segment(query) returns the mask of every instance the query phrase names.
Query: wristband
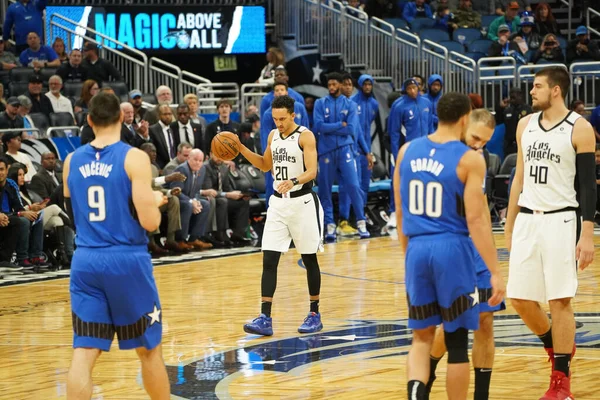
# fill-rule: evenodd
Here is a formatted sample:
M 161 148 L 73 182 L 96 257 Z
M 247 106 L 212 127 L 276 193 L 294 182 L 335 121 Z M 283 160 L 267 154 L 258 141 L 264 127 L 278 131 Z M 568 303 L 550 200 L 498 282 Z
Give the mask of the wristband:
M 294 177 L 296 178 L 292 178 L 291 181 L 292 182 L 294 186 L 299 184 L 299 182 L 298 178 Z

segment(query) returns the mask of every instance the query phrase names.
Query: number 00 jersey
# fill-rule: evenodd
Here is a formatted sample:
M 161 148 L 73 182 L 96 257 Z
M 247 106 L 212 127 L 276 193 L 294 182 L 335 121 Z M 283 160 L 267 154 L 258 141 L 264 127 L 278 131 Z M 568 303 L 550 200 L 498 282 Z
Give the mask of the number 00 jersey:
M 136 246 L 147 245 L 147 234 L 138 221 L 134 219 L 131 207 L 132 185 L 125 169 L 125 157 L 132 147 L 120 141 L 100 149 L 96 149 L 88 144 L 79 148 L 73 153 L 69 166 L 69 174 L 67 183 L 69 188 L 75 221 L 77 246 L 92 248 L 97 248 L 113 246 Z
M 297 126 L 296 130 L 284 139 L 277 129 L 272 130 L 273 136 L 270 145 L 272 156 L 273 165 L 272 172 L 274 180 L 273 187 L 275 191 L 281 182 L 289 179 L 296 178 L 305 172 L 304 155 L 303 150 L 299 144 L 300 136 L 307 128 L 303 126 Z M 295 185 L 290 192 L 312 187 L 312 182 L 301 185 Z
M 575 186 L 576 164 L 576 152 L 572 143 L 572 134 L 575 122 L 581 116 L 571 111 L 564 120 L 552 128 L 547 130 L 541 126 L 542 112 L 532 115 L 521 137 L 521 147 L 524 165 L 524 172 L 523 189 L 519 199 L 518 205 L 536 211 L 552 211 L 570 207 L 578 207 Z
M 445 233 L 452 233 L 468 235 L 463 203 L 464 183 L 458 178 L 456 170 L 461 158 L 470 148 L 458 140 L 441 144 L 433 142 L 427 136 L 412 141 L 406 150 L 400 166 L 401 181 L 400 186 L 402 204 L 403 232 L 407 237 Z

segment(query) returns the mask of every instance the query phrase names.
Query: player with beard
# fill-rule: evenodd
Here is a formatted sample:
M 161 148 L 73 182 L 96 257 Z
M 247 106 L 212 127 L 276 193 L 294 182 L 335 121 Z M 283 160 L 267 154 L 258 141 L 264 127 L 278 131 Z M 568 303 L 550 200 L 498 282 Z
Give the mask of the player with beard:
M 493 313 L 506 309 L 504 301 L 493 307 L 487 303 L 492 294 L 491 275 L 477 250 L 473 248 L 477 277 L 477 285 L 479 296 L 479 329 L 474 332 L 474 337 L 472 354 L 475 373 L 475 387 L 474 400 L 488 400 L 489 392 L 495 350 L 493 330 Z M 493 135 L 495 124 L 494 116 L 488 111 L 484 109 L 479 109 L 471 112 L 469 126 L 465 136 L 464 143 L 476 151 L 483 153 L 483 148 Z M 428 396 L 436 377 L 435 373 L 436 367 L 446 351 L 443 329 L 440 325 L 437 330 L 430 356 L 430 373 L 427 391 Z M 490 212 L 486 212 L 489 222 L 491 227 Z M 486 198 L 485 205 L 485 210 L 489 209 Z M 484 182 L 484 194 L 485 192 L 485 180 Z
M 542 341 L 552 363 L 552 373 L 549 389 L 540 400 L 562 400 L 573 399 L 570 389 L 570 363 L 575 351 L 575 323 L 571 300 L 578 289 L 577 267 L 583 270 L 594 261 L 593 235 L 596 194 L 595 169 L 595 135 L 589 123 L 578 114 L 568 110 L 565 105 L 565 98 L 569 90 L 570 76 L 563 67 L 548 67 L 536 73 L 531 94 L 535 113 L 520 120 L 517 131 L 518 156 L 515 176 L 510 196 L 505 232 L 506 244 L 510 252 L 509 275 L 507 293 L 513 306 L 524 322 Z M 546 313 L 538 303 L 548 302 L 552 319 L 552 325 Z

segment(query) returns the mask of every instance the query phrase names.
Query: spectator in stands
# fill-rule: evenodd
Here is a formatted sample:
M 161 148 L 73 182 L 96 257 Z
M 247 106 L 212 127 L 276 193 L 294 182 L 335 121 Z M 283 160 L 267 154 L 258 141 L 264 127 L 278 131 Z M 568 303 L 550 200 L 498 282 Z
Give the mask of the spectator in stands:
M 600 61 L 600 51 L 596 42 L 590 39 L 587 27 L 582 25 L 577 28 L 576 33 L 577 38 L 569 42 L 567 48 L 567 63 L 571 64 L 571 63 L 579 61 Z
M 505 57 L 510 56 L 515 53 L 519 54 L 522 58 L 525 56 L 520 47 L 516 42 L 510 40 L 510 28 L 505 24 L 498 26 L 498 38 L 495 42 L 490 45 L 488 52 L 488 57 Z
M 52 104 L 49 98 L 43 95 L 42 96 L 42 91 L 43 83 L 42 78 L 38 75 L 32 75 L 29 79 L 27 98 L 28 96 L 32 102 L 32 106 L 31 113 L 41 113 L 45 115 L 49 119 L 50 114 L 54 112 Z
M 516 133 L 519 120 L 527 115 L 532 114 L 532 109 L 529 105 L 525 103 L 525 97 L 521 88 L 513 87 L 510 91 L 510 95 L 509 99 L 503 99 L 496 109 L 496 125 L 505 124 L 504 149 L 504 157 L 517 152 Z
M 42 221 L 38 219 L 42 216 L 38 212 L 25 210 L 20 199 L 17 183 L 7 179 L 7 165 L 5 159 L 0 162 L 0 196 L 3 200 L 0 203 L 0 212 L 7 214 L 12 214 L 17 216 L 15 223 L 18 227 L 18 237 L 16 249 L 17 257 L 17 264 L 26 269 L 31 269 L 45 265 L 42 258 L 43 254 L 43 240 L 44 234 Z
M 3 40 L 8 43 L 11 32 L 14 26 L 15 42 L 16 44 L 15 53 L 19 54 L 28 47 L 28 33 L 35 32 L 39 37 L 43 37 L 43 30 L 44 26 L 43 13 L 46 7 L 47 0 L 17 0 L 9 6 L 6 12 L 5 20 L 3 26 Z
M 73 118 L 73 123 L 75 124 L 73 108 L 71 101 L 66 97 L 61 94 L 61 91 L 63 86 L 63 82 L 62 78 L 58 75 L 54 75 L 49 78 L 49 89 L 51 90 L 44 95 L 50 100 L 52 106 L 55 113 L 64 112 L 71 114 Z
M 189 93 L 184 96 L 183 100 L 185 104 L 187 104 L 190 109 L 190 118 L 193 123 L 198 124 L 202 127 L 202 132 L 206 132 L 207 124 L 206 119 L 201 115 L 201 111 L 199 109 L 199 101 L 197 95 L 192 93 Z
M 509 9 L 511 8 L 514 2 L 519 8 L 527 11 L 531 11 L 530 0 L 515 0 L 517 1 L 511 0 L 496 0 L 495 3 L 496 10 L 496 14 L 502 16 L 507 14 Z
M 190 107 L 184 103 L 178 106 L 176 110 L 177 120 L 171 123 L 170 127 L 174 137 L 175 147 L 177 148 L 179 144 L 185 142 L 191 144 L 194 148 L 205 149 L 207 145 L 204 142 L 204 133 L 200 125 L 192 122 L 190 116 Z
M 560 44 L 554 34 L 550 33 L 544 37 L 540 47 L 532 58 L 532 62 L 535 63 L 542 59 L 552 63 L 565 63 L 565 58 L 563 52 L 560 47 Z
M 212 231 L 212 235 L 217 241 L 226 243 L 228 242 L 226 230 L 231 227 L 232 233 L 230 238 L 233 243 L 244 244 L 248 242 L 245 238 L 245 233 L 249 223 L 249 198 L 239 191 L 234 189 L 229 178 L 229 168 L 225 163 L 212 152 L 210 159 L 205 165 L 206 175 L 202 187 L 201 195 L 207 197 L 211 203 L 210 208 L 214 207 L 216 218 L 216 231 Z
M 29 114 L 30 114 L 32 107 L 32 103 L 30 99 L 24 95 L 18 96 L 20 105 L 18 111 L 19 115 L 23 120 L 24 128 L 36 128 L 36 126 Z M 38 139 L 41 134 L 36 131 L 30 130 L 25 130 L 22 134 L 22 140 Z
M 16 162 L 23 164 L 27 169 L 25 177 L 25 182 L 30 182 L 36 172 L 35 168 L 31 160 L 27 154 L 20 152 L 22 139 L 20 132 L 10 132 L 8 133 L 4 133 L 2 137 L 2 141 L 5 152 L 5 157 L 9 160 L 9 164 Z
M 409 2 L 404 5 L 403 12 L 403 17 L 406 21 L 410 23 L 416 18 L 433 18 L 433 14 L 431 9 L 429 5 L 425 3 L 425 0 L 416 0 L 413 2 Z
M 239 124 L 231 120 L 232 104 L 229 99 L 220 99 L 217 104 L 217 108 L 219 116 L 216 120 L 207 126 L 206 133 L 204 139 L 205 151 L 206 155 L 210 153 L 210 146 L 213 138 L 220 132 L 227 131 L 237 133 L 239 128 Z
M 1 82 L 0 84 L 0 112 L 2 112 L 6 110 L 6 106 L 7 102 L 5 98 L 4 97 L 4 86 Z
M 530 12 L 525 12 L 521 15 L 520 22 L 520 27 L 519 31 L 511 35 L 509 39 L 512 43 L 514 41 L 519 47 L 523 55 L 534 54 L 539 49 L 542 39 L 538 33 L 534 31 L 535 27 L 534 17 Z M 531 60 L 531 57 L 527 58 Z
M 144 118 L 145 114 L 147 110 L 143 106 L 142 93 L 139 89 L 135 89 L 129 92 L 129 101 L 132 105 L 134 110 L 134 123 L 140 124 Z
M 84 51 L 85 60 L 81 63 L 87 70 L 87 78 L 94 80 L 100 85 L 105 81 L 121 81 L 122 79 L 121 73 L 118 70 L 112 63 L 99 57 L 99 53 L 98 46 L 91 42 L 87 42 L 84 46 L 83 53 Z
M 67 63 L 69 59 L 69 57 L 67 53 L 65 48 L 65 44 L 63 39 L 59 37 L 57 37 L 52 45 L 52 49 L 54 50 L 58 57 L 61 63 Z
M 286 69 L 282 66 L 280 66 L 275 69 L 275 82 L 278 83 L 280 82 L 288 85 L 288 95 L 297 102 L 304 103 L 304 98 L 298 92 L 293 89 L 289 87 L 289 77 Z M 259 116 L 262 116 L 266 110 L 270 107 L 272 102 L 274 98 L 274 91 L 270 91 L 262 100 L 259 109 Z
M 588 115 L 585 109 L 585 104 L 583 101 L 579 100 L 573 100 L 570 105 L 569 109 L 587 119 Z
M 88 72 L 86 68 L 82 65 L 82 54 L 79 49 L 75 49 L 71 51 L 69 57 L 69 61 L 61 64 L 59 68 L 57 69 L 56 74 L 60 76 L 65 83 L 66 81 L 79 82 L 86 81 L 88 78 Z
M 464 28 L 472 28 L 481 29 L 481 15 L 474 11 L 472 7 L 472 0 L 461 0 L 457 9 L 453 11 L 453 17 L 451 21 L 451 25 L 453 29 Z
M 177 145 L 173 134 L 170 125 L 173 119 L 173 114 L 170 106 L 166 104 L 158 105 L 159 111 L 159 121 L 155 124 L 150 126 L 149 130 L 152 143 L 155 144 L 157 151 L 157 164 L 161 170 L 169 161 L 175 157 Z
M 37 70 L 47 67 L 58 67 L 60 64 L 58 57 L 52 48 L 46 45 L 41 45 L 40 36 L 35 32 L 30 32 L 27 37 L 28 48 L 24 50 L 20 53 L 19 60 L 22 65 L 33 68 Z
M 238 135 L 240 139 L 240 142 L 250 149 L 252 151 L 258 154 L 262 153 L 259 134 L 253 128 L 253 124 L 247 121 L 239 125 Z M 242 164 L 250 164 L 244 156 L 240 153 L 234 160 L 234 161 L 238 166 Z
M 309 129 L 312 129 L 314 121 L 313 113 L 314 109 L 315 97 L 311 96 L 312 95 L 307 95 L 304 100 L 305 109 L 306 109 L 308 117 L 309 123 Z
M 424 77 L 418 74 L 416 74 L 412 76 L 412 80 L 413 79 L 417 82 L 420 95 L 425 95 L 427 92 L 427 88 L 425 85 L 425 81 Z
M 535 18 L 537 31 L 543 38 L 548 34 L 553 34 L 557 35 L 560 34 L 559 30 L 558 25 L 552 13 L 550 6 L 547 3 L 543 2 L 537 5 L 535 12 Z
M 250 123 L 252 126 L 252 132 L 256 132 L 260 131 L 261 123 L 260 117 L 259 117 L 257 113 L 253 113 L 246 116 L 246 118 L 245 122 Z M 259 110 L 255 111 L 258 112 L 258 111 Z
M 438 102 L 442 95 L 443 84 L 443 80 L 442 75 L 434 74 L 429 77 L 428 82 L 428 94 L 425 95 L 425 98 L 431 102 L 432 106 L 433 130 L 436 130 L 438 125 L 437 108 Z
M 201 240 L 204 236 L 208 226 L 208 217 L 210 213 L 210 204 L 208 200 L 202 198 L 200 193 L 206 174 L 206 169 L 203 165 L 204 155 L 200 149 L 193 149 L 190 153 L 188 161 L 176 168 L 175 172 L 180 172 L 187 178 L 182 182 L 174 182 L 170 184 L 171 189 L 176 188 L 180 188 L 181 192 L 179 196 L 180 201 L 181 229 L 178 241 L 186 241 L 196 249 L 202 250 L 214 247 L 205 240 Z
M 520 20 L 519 16 L 517 15 L 520 7 L 517 1 L 511 1 L 507 6 L 505 14 L 495 19 L 490 25 L 488 31 L 487 38 L 493 41 L 497 41 L 499 36 L 499 27 L 506 25 L 510 32 L 517 32 L 519 28 Z
M 246 119 L 252 115 L 258 115 L 259 111 L 258 107 L 254 104 L 248 104 L 246 107 L 244 114 L 244 118 Z
M 0 70 L 7 71 L 12 70 L 12 69 L 21 65 L 19 61 L 13 52 L 5 51 L 5 45 L 4 41 L 0 37 Z
M 145 114 L 144 119 L 151 125 L 158 123 L 159 119 L 159 112 L 158 107 L 161 105 L 167 105 L 171 106 L 173 102 L 173 98 L 171 89 L 165 85 L 161 85 L 156 89 L 155 94 L 158 103 L 157 106 L 152 109 L 148 110 Z M 172 118 L 171 122 L 175 122 L 175 110 L 171 108 L 172 112 Z
M 98 83 L 91 79 L 87 79 L 83 84 L 81 94 L 79 99 L 75 103 L 74 112 L 76 113 L 83 112 L 87 112 L 89 103 L 93 97 L 99 92 L 100 88 Z
M 176 168 L 187 161 L 189 159 L 189 155 L 193 148 L 190 143 L 183 142 L 178 145 L 177 149 L 177 153 L 176 157 L 171 160 L 163 169 L 163 175 L 168 175 L 175 171 Z
M 277 66 L 284 65 L 285 61 L 283 52 L 279 48 L 275 47 L 270 47 L 266 55 L 267 64 L 261 71 L 259 77 L 255 82 L 267 85 L 273 85 L 274 81 L 274 71 Z
M 16 96 L 11 96 L 13 97 L 8 98 L 6 105 L 6 110 L 0 114 L 0 129 L 18 129 L 24 127 L 23 119 L 18 115 L 18 109 L 20 105 L 20 102 Z M 6 145 L 5 150 L 6 152 Z
M 365 6 L 365 12 L 371 17 L 376 17 L 380 19 L 393 18 L 399 16 L 402 11 L 398 9 L 397 5 L 396 0 L 367 0 Z
M 593 110 L 590 116 L 590 123 L 592 126 L 594 130 L 596 137 L 596 141 L 600 143 L 600 105 Z
M 434 28 L 442 30 L 448 32 L 451 24 L 451 14 L 449 9 L 447 5 L 440 5 L 437 9 L 435 16 L 436 24 L 435 22 Z
M 33 192 L 37 193 L 42 199 L 49 199 L 54 191 L 56 190 L 62 181 L 62 174 L 56 171 L 56 157 L 54 153 L 50 152 L 44 152 L 41 157 L 41 164 L 42 168 L 32 177 L 30 188 Z
M 7 214 L 0 208 L 0 273 L 5 272 L 17 272 L 22 270 L 22 267 L 12 263 L 11 260 L 17 244 L 19 230 L 16 222 L 17 216 Z M 6 160 L 0 157 L 0 175 L 4 174 L 5 176 L 7 170 L 6 165 Z
M 131 103 L 127 102 L 123 102 L 121 105 L 121 110 L 123 114 L 123 123 L 121 131 L 121 140 L 129 144 L 134 147 L 140 148 L 145 143 L 150 142 L 149 127 L 146 121 L 142 121 L 140 124 L 136 124 L 134 117 L 134 109 Z

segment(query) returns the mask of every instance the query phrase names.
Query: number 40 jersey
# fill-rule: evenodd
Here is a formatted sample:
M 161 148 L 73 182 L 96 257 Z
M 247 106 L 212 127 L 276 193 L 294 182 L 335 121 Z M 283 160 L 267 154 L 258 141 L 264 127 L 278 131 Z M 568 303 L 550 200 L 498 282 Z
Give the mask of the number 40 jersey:
M 273 136 L 270 145 L 273 167 L 272 172 L 274 180 L 272 188 L 276 191 L 279 184 L 283 181 L 298 177 L 306 170 L 304 162 L 304 154 L 299 142 L 302 131 L 309 129 L 299 125 L 291 134 L 284 138 L 277 129 L 272 130 Z M 290 192 L 312 187 L 312 181 L 303 185 L 295 185 Z
M 412 141 L 405 151 L 400 167 L 400 190 L 402 203 L 403 233 L 409 237 L 446 233 L 469 235 L 465 217 L 463 197 L 464 191 L 464 184 L 457 176 L 457 167 L 462 157 L 470 148 L 458 140 L 444 143 L 435 143 L 426 136 Z
M 76 228 L 76 243 L 78 247 L 97 248 L 116 246 L 146 246 L 148 241 L 145 231 L 134 217 L 132 201 L 132 185 L 125 168 L 125 157 L 132 147 L 120 141 L 98 150 L 89 144 L 80 147 L 73 153 L 69 166 L 69 174 L 67 182 L 70 193 Z
M 521 138 L 521 146 L 524 165 L 523 189 L 519 199 L 518 205 L 536 211 L 552 211 L 570 207 L 578 208 L 575 180 L 576 172 L 576 152 L 572 143 L 572 133 L 574 125 L 580 115 L 574 112 L 570 112 L 565 119 L 553 127 L 547 130 L 542 127 L 540 123 L 542 113 L 532 114 Z

